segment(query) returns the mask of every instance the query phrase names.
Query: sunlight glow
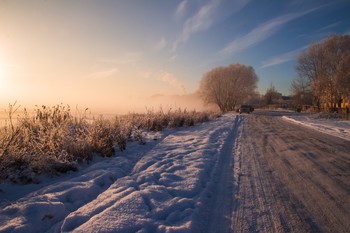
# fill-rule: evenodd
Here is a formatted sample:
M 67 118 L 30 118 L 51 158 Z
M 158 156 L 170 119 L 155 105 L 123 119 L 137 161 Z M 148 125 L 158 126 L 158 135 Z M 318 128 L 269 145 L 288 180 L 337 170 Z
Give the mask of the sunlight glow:
M 8 76 L 7 70 L 7 66 L 3 55 L 0 51 L 0 92 L 3 93 L 6 91 L 7 87 L 7 74 Z
M 3 60 L 1 53 L 0 55 L 0 81 L 2 82 L 5 78 L 5 67 L 4 58 Z

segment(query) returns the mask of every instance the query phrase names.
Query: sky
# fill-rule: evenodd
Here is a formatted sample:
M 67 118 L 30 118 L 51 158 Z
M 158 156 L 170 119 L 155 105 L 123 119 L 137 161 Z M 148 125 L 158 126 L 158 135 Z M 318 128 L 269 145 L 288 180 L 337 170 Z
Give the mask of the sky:
M 146 107 L 155 99 L 166 96 L 186 96 L 196 92 L 204 74 L 215 67 L 238 63 L 253 67 L 259 79 L 258 90 L 263 95 L 271 84 L 284 95 L 289 95 L 290 82 L 297 76 L 295 69 L 296 57 L 313 42 L 320 41 L 333 34 L 350 34 L 350 2 L 346 0 L 296 0 L 292 1 L 250 0 L 151 0 L 144 1 L 125 0 L 0 0 L 0 109 L 15 101 L 24 106 L 66 104 L 83 108 L 88 107 L 98 111 L 111 113 L 126 111 L 138 106 Z

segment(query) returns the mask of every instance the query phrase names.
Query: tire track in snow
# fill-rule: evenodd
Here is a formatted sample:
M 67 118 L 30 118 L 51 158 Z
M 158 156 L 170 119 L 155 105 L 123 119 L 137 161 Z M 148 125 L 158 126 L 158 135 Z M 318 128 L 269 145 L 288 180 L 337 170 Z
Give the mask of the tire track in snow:
M 219 157 L 212 172 L 210 180 L 210 184 L 205 195 L 209 198 L 208 199 L 204 208 L 210 213 L 206 218 L 202 227 L 198 232 L 209 233 L 220 233 L 231 232 L 231 219 L 233 204 L 233 191 L 234 187 L 233 178 L 233 153 L 235 146 L 237 146 L 236 140 L 239 135 L 239 128 L 244 117 L 236 115 L 230 132 L 226 139 L 224 144 L 218 155 Z
M 1 206 L 0 213 L 0 232 L 59 232 L 62 224 L 70 213 L 74 212 L 87 205 L 94 202 L 98 196 L 105 193 L 108 189 L 112 188 L 116 181 L 128 175 L 134 166 L 148 150 L 152 150 L 160 141 L 151 140 L 147 145 L 143 146 L 143 151 L 140 153 L 136 153 L 132 150 L 123 152 L 123 156 L 118 156 L 104 159 L 75 173 L 65 176 L 59 177 L 45 184 L 39 184 L 37 189 L 34 189 L 23 197 Z M 86 221 L 82 216 L 78 221 Z M 22 189 L 28 188 L 23 185 Z M 168 133 L 164 133 L 165 138 Z M 27 185 L 31 187 L 36 185 Z
M 234 178 L 239 180 L 236 184 L 235 193 L 236 203 L 233 218 L 232 228 L 234 232 L 286 232 L 302 230 L 294 227 L 295 224 L 288 224 L 288 223 L 297 221 L 298 218 L 290 206 L 290 202 L 291 198 L 288 193 L 284 192 L 280 185 L 277 185 L 272 175 L 272 170 L 269 169 L 266 162 L 262 158 L 263 154 L 261 150 L 261 145 L 266 145 L 268 142 L 266 135 L 262 136 L 261 141 L 257 140 L 253 133 L 252 129 L 254 124 L 251 120 L 249 115 L 243 123 L 242 137 L 240 139 L 240 146 L 235 155 L 239 161 L 238 175 Z
M 278 117 L 265 116 L 261 113 L 260 116 L 252 115 L 246 116 L 242 124 L 243 131 L 238 141 L 240 145 L 235 153 L 235 201 L 232 225 L 233 232 L 350 232 L 349 225 L 350 214 L 349 175 L 350 164 L 349 145 L 346 141 L 326 135 L 281 121 Z M 337 160 L 342 161 L 340 165 Z
M 235 125 L 236 115 L 227 115 L 215 121 L 200 125 L 196 127 L 180 130 L 167 137 L 139 160 L 129 175 L 116 181 L 112 186 L 92 202 L 73 212 L 66 218 L 62 227 L 63 231 L 82 232 L 92 232 L 96 231 L 115 232 L 202 232 L 203 227 L 210 219 L 212 209 L 208 209 L 209 205 L 214 208 L 216 204 L 220 204 L 220 200 L 208 198 L 208 195 L 217 191 L 214 181 L 221 182 L 217 177 L 225 161 L 232 158 L 232 147 L 227 143 L 232 134 L 232 129 Z M 228 151 L 231 147 L 231 153 L 223 155 L 222 151 Z M 229 166 L 226 172 L 232 172 Z M 232 201 L 231 195 L 226 199 Z M 232 209 L 228 209 L 229 216 Z M 227 229 L 229 229 L 229 223 L 227 223 Z M 134 203 L 138 203 L 135 207 Z

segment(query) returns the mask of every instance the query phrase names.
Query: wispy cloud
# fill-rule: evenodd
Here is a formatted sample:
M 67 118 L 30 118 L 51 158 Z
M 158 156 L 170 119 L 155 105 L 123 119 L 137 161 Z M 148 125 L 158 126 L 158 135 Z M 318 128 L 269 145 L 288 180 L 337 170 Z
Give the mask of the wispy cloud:
M 160 80 L 169 84 L 179 90 L 182 94 L 186 94 L 186 89 L 184 85 L 181 81 L 177 79 L 175 75 L 167 72 L 163 72 L 160 77 Z
M 338 26 L 341 25 L 342 22 L 340 21 L 333 23 L 325 26 L 317 30 L 320 31 L 327 31 L 332 29 L 333 31 L 333 28 Z
M 168 84 L 179 91 L 182 94 L 186 94 L 187 92 L 185 86 L 174 74 L 167 71 L 161 70 L 156 70 L 144 69 L 146 70 L 141 70 L 139 73 L 139 75 L 145 79 L 151 79 L 167 83 Z
M 212 0 L 200 7 L 198 11 L 191 17 L 186 20 L 183 26 L 183 29 L 181 34 L 178 38 L 174 43 L 174 50 L 176 49 L 179 44 L 184 42 L 187 41 L 190 36 L 195 33 L 201 31 L 208 29 L 211 26 L 213 22 L 214 13 L 220 2 L 220 0 Z
M 209 0 L 204 4 L 199 7 L 191 17 L 187 18 L 183 25 L 182 31 L 180 35 L 173 44 L 173 51 L 175 51 L 179 45 L 185 42 L 194 34 L 208 29 L 220 20 L 217 20 L 223 17 L 221 13 L 222 11 L 226 11 L 225 6 L 227 2 L 231 2 L 232 7 L 232 0 Z M 230 14 L 237 12 L 243 8 L 250 0 L 234 0 L 235 8 L 230 7 Z M 178 5 L 175 15 L 177 15 L 184 11 L 185 5 L 184 1 Z
M 174 61 L 176 58 L 177 60 L 178 54 L 173 54 L 170 58 L 171 61 Z
M 177 7 L 176 11 L 175 12 L 175 18 L 178 19 L 182 18 L 185 14 L 186 10 L 186 6 L 188 5 L 188 0 L 184 0 L 182 1 L 181 1 Z
M 260 25 L 252 30 L 247 34 L 243 36 L 239 37 L 235 39 L 224 47 L 219 53 L 220 55 L 224 56 L 228 56 L 245 50 L 269 38 L 285 25 L 290 22 L 305 15 L 314 11 L 322 7 L 317 7 L 306 11 L 287 14 L 273 19 L 266 22 Z
M 118 58 L 99 58 L 96 60 L 100 63 L 103 63 L 111 65 L 122 65 L 135 63 L 141 60 L 142 56 L 142 53 L 140 52 L 126 52 L 125 54 Z
M 108 69 L 96 71 L 90 74 L 89 73 L 89 77 L 96 79 L 102 79 L 111 77 L 119 72 L 118 68 L 110 68 L 112 69 Z
M 120 60 L 119 61 L 120 64 L 128 64 L 138 62 L 141 58 L 141 53 L 139 52 L 129 52 L 127 53 L 126 53 L 124 57 Z
M 344 21 L 339 21 L 322 27 L 316 30 L 300 35 L 297 37 L 300 38 L 305 39 L 312 40 L 316 41 L 321 40 L 333 34 L 334 34 L 335 28 L 340 27 L 342 27 L 342 25 Z
M 299 53 L 307 48 L 307 46 L 304 46 L 295 50 L 284 53 L 273 57 L 262 62 L 262 64 L 261 68 L 265 68 L 277 65 L 282 64 L 295 59 Z
M 164 37 L 161 37 L 159 41 L 156 43 L 155 48 L 157 50 L 162 50 L 164 47 L 165 49 L 165 47 L 167 43 Z

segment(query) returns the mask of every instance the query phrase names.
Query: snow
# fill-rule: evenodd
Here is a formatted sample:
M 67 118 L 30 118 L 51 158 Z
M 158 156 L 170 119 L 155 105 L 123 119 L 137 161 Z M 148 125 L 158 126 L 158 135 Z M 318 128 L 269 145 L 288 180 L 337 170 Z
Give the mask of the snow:
M 159 140 L 154 140 L 154 135 L 149 135 L 149 142 L 144 146 L 135 144 L 118 157 L 100 160 L 78 172 L 57 178 L 46 178 L 41 184 L 35 185 L 20 186 L 5 184 L 0 185 L 0 201 L 1 205 L 0 216 L 0 232 L 147 232 L 187 232 L 192 230 L 205 215 L 203 200 L 207 201 L 206 195 L 216 186 L 211 184 L 213 175 L 220 167 L 216 166 L 220 158 L 220 153 L 239 116 L 232 114 L 228 114 L 214 121 L 189 128 L 165 131 L 157 136 Z
M 244 142 L 240 135 L 242 131 L 238 127 L 246 116 L 229 113 L 213 121 L 188 128 L 168 130 L 158 133 L 149 134 L 147 145 L 134 144 L 129 147 L 117 157 L 98 159 L 88 166 L 82 167 L 78 172 L 74 172 L 54 178 L 44 178 L 41 183 L 22 186 L 18 185 L 0 184 L 0 232 L 160 232 L 211 232 L 213 228 L 222 233 L 227 226 L 209 225 L 221 221 L 215 219 L 226 214 L 227 206 L 233 205 L 233 187 L 232 178 L 236 172 L 239 160 L 234 167 L 232 157 Z M 280 117 L 284 120 L 350 140 L 350 121 L 319 119 L 310 115 L 289 113 Z M 217 193 L 221 193 L 222 200 L 215 197 Z
M 283 119 L 308 128 L 324 133 L 344 139 L 349 140 L 350 140 L 350 122 L 349 120 L 339 119 L 320 117 L 320 114 L 301 113 L 298 113 L 294 114 L 289 114 L 285 116 L 282 117 Z

